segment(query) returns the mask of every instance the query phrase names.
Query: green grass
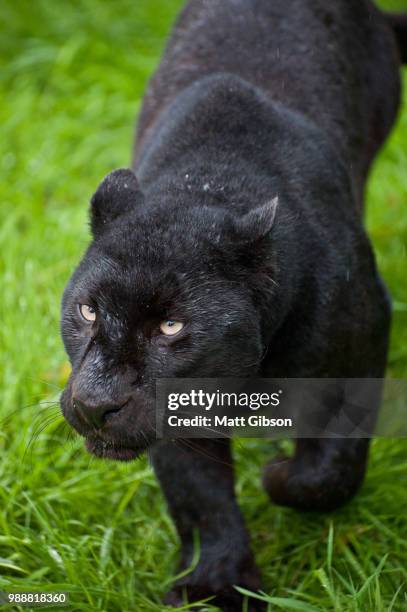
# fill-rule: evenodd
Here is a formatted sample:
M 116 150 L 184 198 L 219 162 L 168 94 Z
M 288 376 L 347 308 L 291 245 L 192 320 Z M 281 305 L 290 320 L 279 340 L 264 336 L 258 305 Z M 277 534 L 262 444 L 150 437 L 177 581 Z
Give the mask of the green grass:
M 57 419 L 59 394 L 69 370 L 59 336 L 59 303 L 62 290 L 88 239 L 87 202 L 102 176 L 113 168 L 129 164 L 134 120 L 145 84 L 155 66 L 180 0 L 35 0 L 4 0 L 0 5 L 0 122 L 3 130 L 0 145 L 0 238 L 2 255 L 0 361 L 3 381 L 0 414 L 0 589 L 69 590 L 72 611 L 163 611 L 160 601 L 176 568 L 177 540 L 158 486 L 145 460 L 127 466 L 92 460 L 85 452 L 79 439 L 69 438 Z M 253 439 L 235 443 L 238 469 L 238 493 L 251 533 L 271 610 L 391 611 L 407 609 L 407 440 L 375 440 L 367 480 L 360 495 L 344 509 L 329 516 L 306 516 L 271 505 L 259 484 L 260 467 L 284 442 L 271 447 Z M 388 375 L 407 377 L 407 292 L 406 269 L 407 221 L 407 107 L 378 161 L 369 186 L 368 224 L 381 270 L 396 302 Z

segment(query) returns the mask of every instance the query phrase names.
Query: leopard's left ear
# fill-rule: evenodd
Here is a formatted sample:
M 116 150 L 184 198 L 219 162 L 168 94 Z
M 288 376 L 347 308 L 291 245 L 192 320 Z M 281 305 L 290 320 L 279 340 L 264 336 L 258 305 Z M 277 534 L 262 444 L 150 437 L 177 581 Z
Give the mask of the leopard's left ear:
M 270 232 L 274 223 L 278 205 L 278 195 L 265 203 L 251 210 L 240 218 L 234 219 L 233 224 L 236 232 L 240 239 L 246 242 L 254 242 L 263 238 Z
M 118 169 L 113 171 L 104 178 L 92 198 L 91 203 L 90 217 L 92 233 L 94 237 L 101 234 L 115 219 L 139 205 L 142 201 L 144 197 L 139 186 L 136 176 L 131 169 Z

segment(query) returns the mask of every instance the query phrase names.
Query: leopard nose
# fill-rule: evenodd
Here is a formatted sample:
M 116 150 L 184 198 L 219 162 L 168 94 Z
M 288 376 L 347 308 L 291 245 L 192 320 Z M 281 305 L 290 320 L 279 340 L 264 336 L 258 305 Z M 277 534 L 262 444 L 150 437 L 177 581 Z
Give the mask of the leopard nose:
M 89 402 L 84 402 L 76 397 L 74 397 L 72 401 L 74 409 L 78 414 L 87 424 L 92 426 L 97 429 L 101 428 L 109 419 L 111 417 L 122 409 L 126 402 L 120 405 L 106 404 L 93 404 Z

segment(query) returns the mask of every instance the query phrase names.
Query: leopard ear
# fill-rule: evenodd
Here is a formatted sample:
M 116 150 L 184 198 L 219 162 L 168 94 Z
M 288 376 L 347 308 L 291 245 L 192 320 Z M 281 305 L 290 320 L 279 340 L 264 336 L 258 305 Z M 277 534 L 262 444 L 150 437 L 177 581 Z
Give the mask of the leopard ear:
M 94 237 L 101 234 L 115 219 L 136 207 L 141 203 L 144 197 L 139 186 L 136 176 L 131 169 L 118 169 L 113 171 L 105 177 L 92 197 L 90 215 L 91 227 Z
M 269 233 L 274 223 L 278 205 L 278 195 L 272 199 L 261 205 L 251 210 L 240 218 L 234 220 L 234 229 L 238 236 L 245 242 L 254 242 L 263 238 Z

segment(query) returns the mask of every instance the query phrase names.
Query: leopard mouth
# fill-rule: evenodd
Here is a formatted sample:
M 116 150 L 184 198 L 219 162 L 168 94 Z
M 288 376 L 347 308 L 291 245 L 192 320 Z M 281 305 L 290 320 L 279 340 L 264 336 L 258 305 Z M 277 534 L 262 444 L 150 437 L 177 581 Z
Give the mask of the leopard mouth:
M 143 447 L 127 447 L 121 444 L 116 443 L 110 440 L 105 440 L 96 436 L 90 436 L 85 438 L 85 444 L 88 451 L 89 452 L 99 458 L 108 459 L 126 462 L 137 459 L 147 448 L 147 444 Z
M 148 434 L 144 432 L 134 437 L 122 436 L 116 436 L 108 435 L 101 430 L 85 434 L 85 445 L 88 452 L 102 459 L 110 459 L 118 461 L 133 461 L 138 458 L 156 441 L 156 437 L 151 430 Z

